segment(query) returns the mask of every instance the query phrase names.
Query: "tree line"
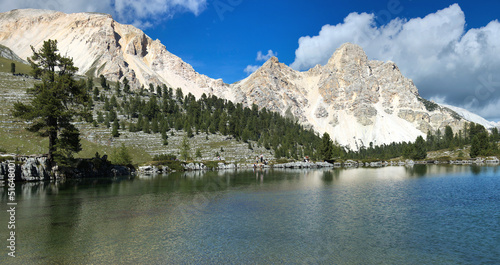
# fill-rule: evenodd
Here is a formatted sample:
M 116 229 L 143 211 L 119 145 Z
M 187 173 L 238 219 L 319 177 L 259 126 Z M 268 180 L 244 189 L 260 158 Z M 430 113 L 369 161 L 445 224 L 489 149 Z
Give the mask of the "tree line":
M 305 128 L 292 118 L 284 117 L 278 113 L 269 111 L 264 108 L 259 110 L 258 106 L 254 104 L 250 107 L 245 107 L 240 103 L 234 103 L 216 96 L 203 94 L 198 100 L 190 93 L 185 95 L 180 88 L 174 89 L 165 85 L 159 86 L 150 85 L 148 89 L 140 89 L 136 92 L 127 88 L 126 78 L 123 86 L 118 82 L 111 94 L 107 95 L 96 87 L 93 88 L 93 100 L 103 102 L 102 110 L 97 111 L 97 119 L 94 123 L 111 127 L 113 136 L 119 137 L 120 131 L 127 130 L 131 132 L 157 133 L 161 134 L 164 145 L 168 145 L 169 132 L 184 130 L 189 138 L 194 137 L 194 135 L 205 134 L 207 139 L 213 134 L 218 133 L 248 143 L 249 148 L 253 148 L 252 143 L 273 151 L 276 158 L 289 158 L 300 159 L 305 156 L 319 158 L 320 137 L 310 128 Z M 101 90 L 110 90 L 108 82 L 101 76 Z M 89 78 L 88 82 L 92 82 Z
M 463 129 L 455 133 L 450 126 L 446 126 L 443 134 L 439 128 L 436 132 L 428 131 L 425 140 L 422 136 L 418 136 L 415 142 L 407 142 L 393 143 L 375 146 L 371 142 L 368 147 L 363 146 L 357 151 L 347 150 L 340 147 L 336 146 L 329 140 L 330 136 L 326 133 L 323 136 L 323 142 L 321 150 L 321 157 L 324 159 L 364 159 L 368 160 L 375 159 L 379 159 L 386 160 L 401 157 L 409 159 L 420 160 L 426 159 L 427 152 L 445 149 L 452 150 L 458 149 L 463 150 L 466 146 L 470 146 L 469 155 L 472 158 L 489 156 L 500 155 L 498 144 L 500 140 L 500 136 L 498 128 L 493 128 L 490 134 L 485 127 L 479 124 L 471 123 L 466 123 Z M 465 157 L 465 153 L 461 152 L 458 156 Z
M 256 144 L 274 152 L 276 158 L 301 159 L 306 156 L 313 160 L 362 159 L 389 159 L 401 156 L 414 159 L 424 159 L 429 151 L 450 148 L 462 148 L 466 145 L 471 145 L 470 157 L 493 155 L 498 154 L 499 132 L 495 127 L 490 135 L 483 126 L 471 123 L 465 125 L 464 129 L 454 133 L 451 127 L 447 126 L 442 134 L 439 129 L 434 133 L 428 131 L 426 139 L 419 135 L 414 143 L 406 142 L 377 146 L 372 143 L 367 147 L 362 147 L 357 152 L 345 149 L 333 142 L 329 134 L 325 132 L 321 137 L 311 128 L 306 128 L 291 117 L 259 108 L 254 104 L 248 107 L 211 95 L 203 94 L 198 100 L 191 93 L 185 95 L 180 88 L 174 89 L 170 87 L 150 84 L 147 89 L 143 87 L 135 91 L 131 90 L 129 82 L 125 77 L 122 82 L 115 82 L 114 89 L 102 74 L 99 78 L 100 90 L 92 78 L 76 80 L 75 75 L 78 69 L 73 64 L 72 60 L 57 53 L 57 41 L 47 40 L 38 52 L 32 46 L 33 56 L 28 59 L 32 67 L 32 75 L 42 80 L 27 91 L 33 96 L 30 104 L 18 103 L 14 104 L 13 115 L 32 122 L 27 129 L 49 138 L 48 160 L 66 165 L 70 163 L 74 154 L 81 150 L 79 131 L 72 122 L 77 117 L 96 126 L 102 124 L 111 129 L 113 137 L 119 137 L 124 130 L 162 135 L 163 145 L 168 145 L 169 134 L 182 130 L 190 138 L 200 134 L 205 134 L 206 139 L 217 133 L 248 143 L 250 149 Z M 96 102 L 102 102 L 102 108 L 96 109 Z M 97 118 L 93 118 L 94 111 Z

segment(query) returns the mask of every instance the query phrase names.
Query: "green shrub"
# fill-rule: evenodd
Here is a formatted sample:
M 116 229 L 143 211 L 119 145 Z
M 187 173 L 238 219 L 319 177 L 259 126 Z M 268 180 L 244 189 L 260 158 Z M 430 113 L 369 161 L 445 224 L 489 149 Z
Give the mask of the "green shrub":
M 171 154 L 158 154 L 160 155 L 156 155 L 153 157 L 153 161 L 167 161 L 172 160 L 170 161 L 174 161 L 178 158 L 175 155 Z
M 173 160 L 165 160 L 161 161 L 152 161 L 151 163 L 147 163 L 153 166 L 158 166 L 156 167 L 163 166 L 167 166 L 169 169 L 177 171 L 183 171 L 185 170 L 182 164 L 182 162 Z
M 206 161 L 202 163 L 206 166 L 206 167 L 210 169 L 214 169 L 218 167 L 218 163 L 221 161 Z
M 114 150 L 112 158 L 112 162 L 117 165 L 124 165 L 122 166 L 130 165 L 132 162 L 132 160 L 128 150 L 123 143 L 122 143 L 121 147 Z

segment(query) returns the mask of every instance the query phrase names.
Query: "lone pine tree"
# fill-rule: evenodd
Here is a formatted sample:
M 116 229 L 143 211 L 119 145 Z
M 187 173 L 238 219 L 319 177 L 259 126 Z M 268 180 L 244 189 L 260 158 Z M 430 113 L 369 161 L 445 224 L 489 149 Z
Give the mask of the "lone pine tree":
M 33 88 L 29 88 L 27 92 L 33 96 L 30 103 L 26 104 L 19 102 L 14 104 L 13 116 L 33 122 L 27 129 L 32 132 L 36 132 L 42 136 L 49 138 L 48 159 L 50 164 L 54 161 L 62 165 L 66 165 L 72 158 L 72 154 L 80 151 L 81 147 L 79 135 L 79 131 L 71 122 L 76 115 L 84 116 L 85 114 L 82 107 L 87 100 L 88 96 L 86 92 L 85 86 L 73 79 L 74 74 L 77 72 L 78 68 L 74 66 L 71 58 L 64 57 L 57 53 L 57 40 L 49 40 L 44 42 L 42 47 L 37 51 L 32 45 L 33 55 L 28 60 L 32 68 L 32 74 L 36 77 L 41 78 L 41 82 L 35 84 Z

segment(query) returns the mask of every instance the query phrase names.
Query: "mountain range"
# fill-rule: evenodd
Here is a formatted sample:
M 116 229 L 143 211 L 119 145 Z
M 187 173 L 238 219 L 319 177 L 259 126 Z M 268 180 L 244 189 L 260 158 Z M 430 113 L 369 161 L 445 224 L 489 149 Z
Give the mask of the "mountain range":
M 387 144 L 393 142 L 414 141 L 417 136 L 425 136 L 428 131 L 435 131 L 449 125 L 457 132 L 469 121 L 478 122 L 489 128 L 496 125 L 478 116 L 453 106 L 439 105 L 420 96 L 416 87 L 411 80 L 403 76 L 395 63 L 369 60 L 362 48 L 348 42 L 337 49 L 326 65 L 319 65 L 305 72 L 296 71 L 272 57 L 257 70 L 245 79 L 232 84 L 225 84 L 222 79 L 214 79 L 198 73 L 187 63 L 167 50 L 159 40 L 152 40 L 142 31 L 132 26 L 118 23 L 110 15 L 95 13 L 81 13 L 69 14 L 46 10 L 26 9 L 0 13 L 0 44 L 12 50 L 16 56 L 24 59 L 32 55 L 31 45 L 37 49 L 48 39 L 56 39 L 61 54 L 72 57 L 81 75 L 99 76 L 104 75 L 109 81 L 122 81 L 127 77 L 133 89 L 144 86 L 165 84 L 173 88 L 181 88 L 185 94 L 190 93 L 197 97 L 208 93 L 248 106 L 255 104 L 259 107 L 278 112 L 295 119 L 305 126 L 311 127 L 319 133 L 328 132 L 337 143 L 355 150 L 362 146 Z

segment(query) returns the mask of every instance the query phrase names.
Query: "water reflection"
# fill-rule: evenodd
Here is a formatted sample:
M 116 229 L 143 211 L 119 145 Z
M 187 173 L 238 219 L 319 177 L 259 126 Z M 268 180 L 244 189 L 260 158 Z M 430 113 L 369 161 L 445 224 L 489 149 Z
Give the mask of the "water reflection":
M 422 177 L 426 175 L 427 173 L 428 167 L 427 165 L 417 164 L 416 165 L 410 166 L 405 166 L 406 171 L 408 175 L 414 177 L 414 176 L 418 177 Z
M 413 165 L 415 166 L 372 168 L 324 169 L 267 169 L 245 170 L 202 171 L 176 172 L 169 174 L 141 175 L 109 179 L 90 179 L 44 182 L 17 183 L 16 187 L 17 199 L 21 198 L 27 202 L 33 199 L 43 201 L 52 196 L 56 196 L 60 193 L 83 193 L 87 191 L 93 195 L 98 196 L 105 194 L 117 195 L 134 190 L 138 192 L 151 192 L 158 193 L 179 192 L 190 193 L 223 191 L 229 189 L 242 189 L 275 183 L 294 183 L 309 187 L 319 187 L 325 184 L 344 183 L 374 178 L 379 179 L 404 179 L 408 177 L 427 177 L 446 174 L 457 173 L 465 174 L 469 172 L 475 175 L 481 174 L 484 170 L 491 169 L 494 173 L 498 172 L 498 167 L 447 165 Z M 7 201 L 7 194 L 6 189 L 0 189 L 0 197 L 2 201 Z
M 481 172 L 482 167 L 477 165 L 471 165 L 470 168 L 471 172 L 475 175 L 479 175 Z
M 280 170 L 264 169 L 237 171 L 180 172 L 165 175 L 142 176 L 114 179 L 103 179 L 57 182 L 25 183 L 16 185 L 18 206 L 19 248 L 24 254 L 14 261 L 20 264 L 39 263 L 110 263 L 311 263 L 344 264 L 398 263 L 403 260 L 413 263 L 439 263 L 433 258 L 439 255 L 445 263 L 464 263 L 462 257 L 480 257 L 476 251 L 481 245 L 494 246 L 500 227 L 498 222 L 500 181 L 496 178 L 498 167 L 488 167 L 416 165 L 412 167 Z M 1 211 L 5 211 L 6 189 L 0 189 Z M 468 231 L 467 241 L 462 241 L 455 231 Z M 0 215 L 0 225 L 7 222 L 6 215 Z M 486 261 L 496 257 L 481 252 Z M 478 237 L 479 243 L 469 239 Z M 483 177 L 469 178 L 473 174 Z

